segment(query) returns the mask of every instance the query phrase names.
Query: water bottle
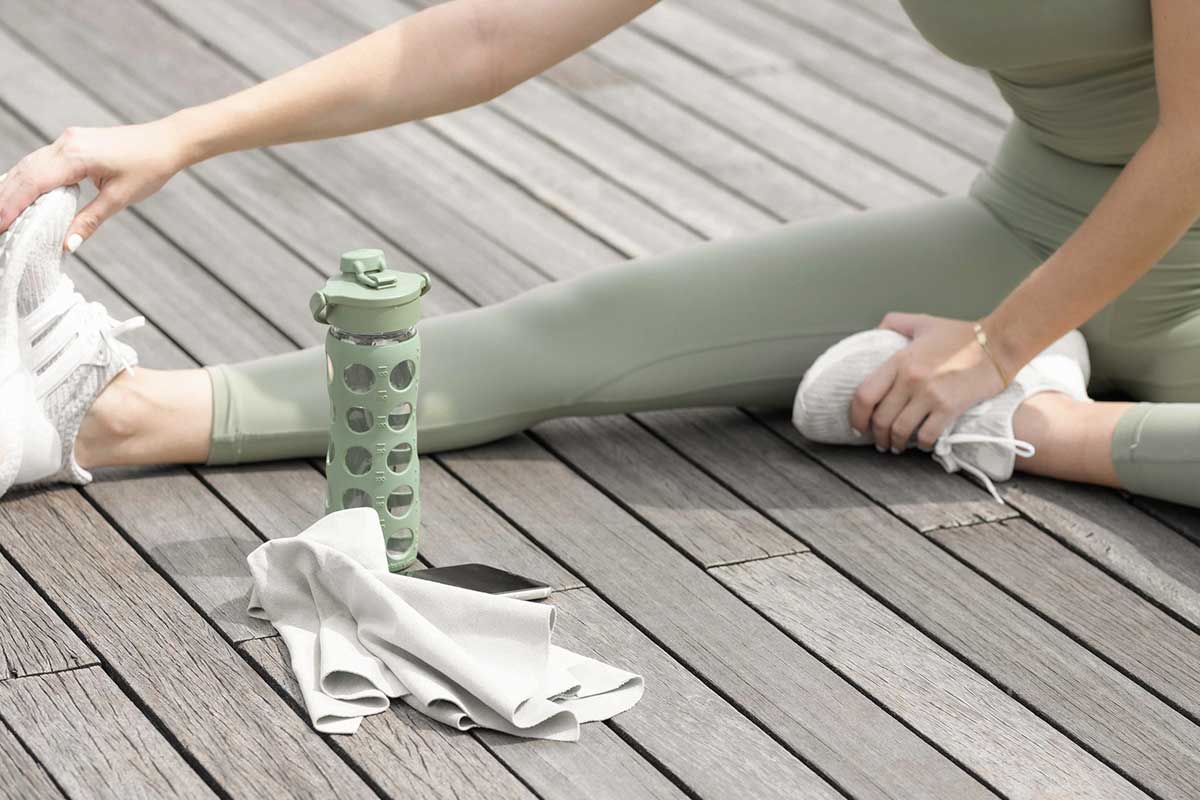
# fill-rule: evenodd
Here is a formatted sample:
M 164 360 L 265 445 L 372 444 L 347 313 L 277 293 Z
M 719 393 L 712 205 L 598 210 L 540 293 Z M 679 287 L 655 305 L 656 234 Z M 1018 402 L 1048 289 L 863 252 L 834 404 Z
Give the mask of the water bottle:
M 325 345 L 330 413 L 330 433 L 326 464 L 327 487 L 326 512 L 369 506 L 377 511 L 384 536 L 389 569 L 396 572 L 410 566 L 417 557 L 420 517 L 416 411 L 419 380 L 420 342 L 416 327 L 420 317 L 420 297 L 430 289 L 429 275 L 397 272 L 387 269 L 382 251 L 362 248 L 342 254 L 339 274 L 329 279 L 322 290 L 314 294 L 309 303 L 314 319 L 329 326 Z

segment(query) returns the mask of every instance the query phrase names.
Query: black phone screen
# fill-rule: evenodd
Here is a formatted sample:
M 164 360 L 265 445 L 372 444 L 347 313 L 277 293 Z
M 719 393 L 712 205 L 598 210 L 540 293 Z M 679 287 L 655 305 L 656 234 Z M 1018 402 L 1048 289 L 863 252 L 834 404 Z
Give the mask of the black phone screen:
M 549 596 L 552 590 L 550 586 L 498 568 L 478 563 L 463 564 L 408 571 L 404 575 L 488 593 L 516 597 L 520 599 L 541 599 Z

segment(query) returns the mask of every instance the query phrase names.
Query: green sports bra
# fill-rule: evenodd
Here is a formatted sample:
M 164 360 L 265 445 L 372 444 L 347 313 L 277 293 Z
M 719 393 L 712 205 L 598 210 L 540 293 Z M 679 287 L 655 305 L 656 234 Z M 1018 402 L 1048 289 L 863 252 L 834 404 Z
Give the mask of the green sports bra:
M 1066 155 L 1088 162 L 1119 165 L 1127 162 L 1156 125 L 1158 111 L 1149 0 L 899 0 L 914 23 L 930 43 L 952 59 L 988 70 L 1016 116 L 1027 124 L 1038 141 Z

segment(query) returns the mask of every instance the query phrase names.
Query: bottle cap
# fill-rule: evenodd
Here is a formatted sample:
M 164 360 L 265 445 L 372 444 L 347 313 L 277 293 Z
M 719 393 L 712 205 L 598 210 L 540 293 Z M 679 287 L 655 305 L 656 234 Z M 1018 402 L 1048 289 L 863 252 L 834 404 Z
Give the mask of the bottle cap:
M 420 297 L 430 289 L 429 275 L 393 271 L 387 268 L 383 252 L 377 249 L 359 249 L 346 252 L 341 257 L 339 274 L 329 279 L 322 290 L 315 293 L 310 300 L 310 309 L 315 320 L 355 334 L 378 334 L 407 329 L 416 325 L 420 318 Z

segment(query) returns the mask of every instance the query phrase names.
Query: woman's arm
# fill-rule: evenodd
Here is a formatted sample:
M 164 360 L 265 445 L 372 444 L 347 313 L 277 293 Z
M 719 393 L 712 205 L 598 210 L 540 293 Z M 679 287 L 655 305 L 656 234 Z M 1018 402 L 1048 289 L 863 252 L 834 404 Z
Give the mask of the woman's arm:
M 1154 0 L 1152 4 L 1156 79 L 1160 110 L 1157 126 L 1085 221 L 1052 256 L 1031 273 L 983 322 L 993 350 L 1012 374 L 1065 332 L 1082 324 L 1136 281 L 1160 259 L 1200 215 L 1200 4 L 1190 0 Z
M 101 129 L 69 128 L 57 141 L 19 161 L 0 185 L 0 232 L 38 196 L 53 188 L 90 178 L 101 192 L 72 222 L 67 239 L 74 247 L 117 211 L 154 193 L 176 172 L 197 162 L 230 151 L 352 134 L 445 113 L 489 100 L 595 42 L 653 5 L 657 0 L 455 0 L 419 12 L 312 62 L 234 95 L 145 124 Z
M 1055 253 L 1029 275 L 982 323 L 990 348 L 1008 377 L 1070 329 L 1080 326 L 1150 269 L 1200 215 L 1200 4 L 1192 0 L 1153 0 L 1152 7 L 1159 123 L 1084 222 Z M 914 342 L 867 379 L 858 390 L 851 410 L 851 423 L 857 430 L 871 431 L 878 448 L 904 449 L 915 431 L 919 445 L 928 449 L 961 412 L 1003 388 L 998 372 L 974 339 L 972 323 L 910 314 L 889 314 L 881 325 L 912 337 Z

